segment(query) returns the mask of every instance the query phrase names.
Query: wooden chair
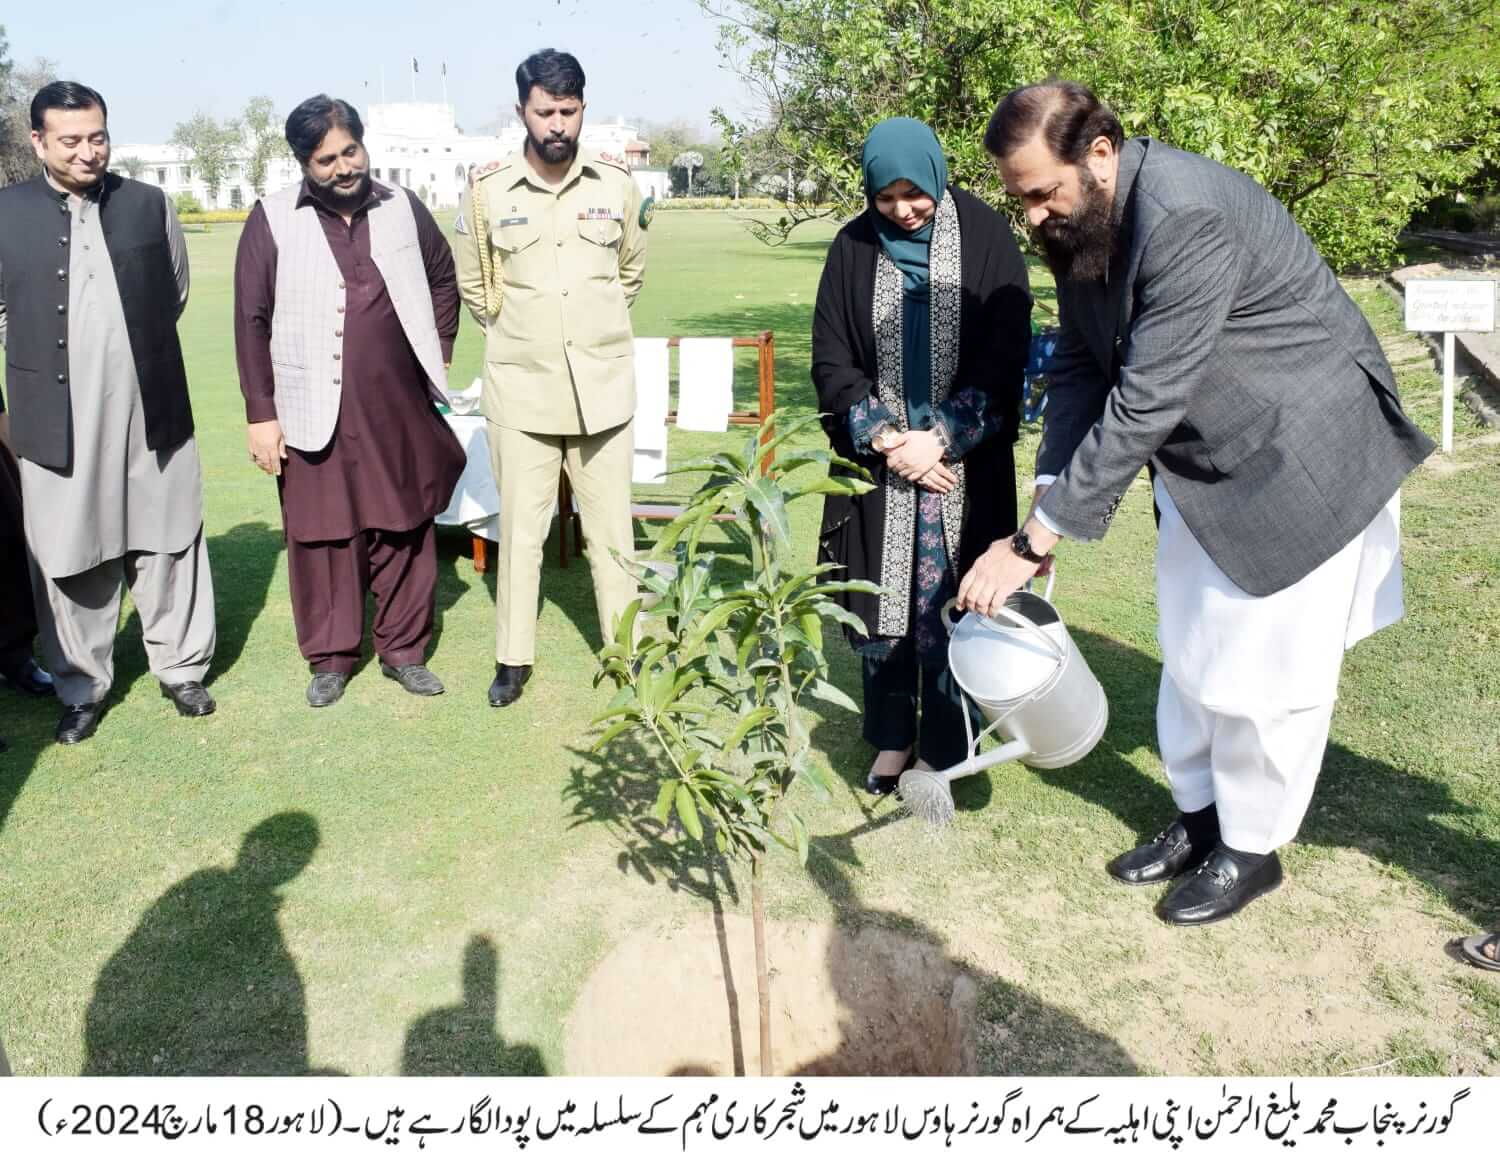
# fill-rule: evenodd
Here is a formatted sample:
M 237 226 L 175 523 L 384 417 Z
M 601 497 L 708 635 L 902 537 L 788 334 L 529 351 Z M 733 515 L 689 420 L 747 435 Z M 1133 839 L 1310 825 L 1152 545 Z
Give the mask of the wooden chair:
M 731 426 L 758 426 L 775 409 L 774 352 L 774 333 L 768 329 L 753 337 L 736 337 L 731 340 L 735 348 L 755 348 L 758 352 L 758 406 L 756 410 L 733 411 L 728 419 Z M 572 556 L 582 556 L 583 540 L 580 515 L 573 507 L 573 495 L 565 469 L 560 476 L 558 497 L 559 519 L 559 565 L 566 569 L 570 559 L 569 539 L 573 541 Z M 637 502 L 632 501 L 632 518 L 636 520 L 672 520 L 682 512 L 683 506 L 661 503 Z M 681 337 L 668 337 L 668 348 L 679 346 Z M 675 424 L 677 415 L 675 409 L 668 412 L 668 424 Z M 772 459 L 768 456 L 762 466 L 763 473 L 768 468 Z M 769 431 L 762 437 L 762 443 L 768 443 L 771 435 Z M 729 515 L 720 515 L 720 521 Z

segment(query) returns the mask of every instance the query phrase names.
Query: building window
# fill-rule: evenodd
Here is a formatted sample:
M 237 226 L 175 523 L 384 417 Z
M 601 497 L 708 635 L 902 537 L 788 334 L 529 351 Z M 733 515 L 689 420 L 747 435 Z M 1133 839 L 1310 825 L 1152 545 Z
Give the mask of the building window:
M 192 168 L 188 165 L 182 165 L 181 172 L 182 182 L 186 185 L 191 183 L 192 179 Z
M 158 185 L 164 187 L 167 185 L 167 168 L 160 167 L 155 170 Z
M 238 210 L 243 208 L 243 200 L 241 188 L 237 185 L 231 188 L 230 195 L 230 205 L 231 209 Z

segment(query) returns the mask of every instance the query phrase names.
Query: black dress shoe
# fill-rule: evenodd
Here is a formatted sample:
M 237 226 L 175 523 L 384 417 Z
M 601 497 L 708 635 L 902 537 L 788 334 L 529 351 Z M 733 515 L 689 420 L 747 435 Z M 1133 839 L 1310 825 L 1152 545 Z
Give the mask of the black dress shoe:
M 29 654 L 18 660 L 12 659 L 0 663 L 0 679 L 21 693 L 36 697 L 49 696 L 55 694 L 54 680 L 50 674 L 43 670 Z
M 1199 866 L 1213 849 L 1212 844 L 1194 848 L 1183 822 L 1178 818 L 1150 841 L 1114 858 L 1105 867 L 1111 876 L 1128 885 L 1146 885 L 1167 881 Z
M 397 681 L 409 693 L 420 696 L 434 696 L 444 693 L 444 685 L 424 664 L 416 663 L 396 667 L 392 667 L 382 662 L 380 668 L 383 675 Z
M 348 674 L 332 671 L 314 672 L 314 674 L 306 692 L 306 698 L 309 705 L 315 708 L 326 707 L 338 701 L 343 695 L 348 679 Z
M 162 694 L 173 701 L 178 713 L 186 717 L 200 717 L 212 714 L 216 708 L 216 703 L 201 683 L 196 680 L 173 684 L 162 683 Z
M 895 774 L 885 775 L 875 773 L 873 769 L 868 773 L 865 782 L 865 789 L 868 794 L 875 796 L 885 796 L 897 791 L 901 774 L 913 767 L 916 761 L 916 755 L 909 756 L 903 769 Z
M 515 666 L 496 663 L 496 675 L 488 691 L 488 700 L 492 707 L 504 707 L 513 703 L 522 695 L 522 689 L 531 676 L 532 665 Z
M 1254 899 L 1277 888 L 1284 878 L 1279 858 L 1273 851 L 1253 866 L 1246 867 L 1221 844 L 1212 851 L 1196 872 L 1185 877 L 1157 903 L 1156 912 L 1165 921 L 1176 926 L 1204 925 L 1229 918 Z
M 77 744 L 92 736 L 96 729 L 103 712 L 103 703 L 89 703 L 83 705 L 68 707 L 64 712 L 57 726 L 56 739 L 59 744 Z

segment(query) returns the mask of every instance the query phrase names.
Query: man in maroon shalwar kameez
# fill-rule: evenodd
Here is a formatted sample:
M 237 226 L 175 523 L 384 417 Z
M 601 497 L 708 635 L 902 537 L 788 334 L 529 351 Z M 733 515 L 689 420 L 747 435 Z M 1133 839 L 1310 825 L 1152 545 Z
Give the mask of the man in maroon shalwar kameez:
M 358 113 L 346 103 L 319 96 L 303 103 L 287 121 L 287 140 L 303 165 L 305 181 L 256 203 L 240 240 L 235 275 L 237 356 L 253 461 L 279 479 L 294 617 L 301 651 L 312 667 L 308 703 L 320 707 L 338 700 L 360 656 L 366 590 L 374 593 L 373 639 L 383 672 L 415 695 L 441 694 L 443 685 L 424 665 L 433 627 L 436 571 L 433 519 L 446 506 L 465 463 L 465 453 L 432 404 L 443 399 L 458 319 L 458 297 L 452 252 L 426 207 L 411 193 L 371 181 Z

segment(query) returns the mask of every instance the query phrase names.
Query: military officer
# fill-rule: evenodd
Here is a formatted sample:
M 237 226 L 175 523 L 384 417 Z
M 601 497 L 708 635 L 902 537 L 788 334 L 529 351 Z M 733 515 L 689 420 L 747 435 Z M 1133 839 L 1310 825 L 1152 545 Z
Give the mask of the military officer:
M 579 504 L 602 632 L 609 638 L 619 615 L 636 594 L 636 583 L 611 555 L 634 549 L 630 499 L 635 394 L 630 307 L 643 284 L 647 219 L 635 181 L 626 167 L 578 149 L 584 111 L 584 72 L 573 55 L 548 49 L 529 56 L 516 70 L 518 111 L 527 131 L 521 151 L 477 174 L 464 196 L 454 244 L 461 296 L 486 332 L 483 403 L 493 470 L 500 496 L 500 540 L 497 563 L 496 675 L 488 693 L 491 706 L 507 706 L 519 698 L 533 666 L 541 560 L 561 470 L 565 468 Z

